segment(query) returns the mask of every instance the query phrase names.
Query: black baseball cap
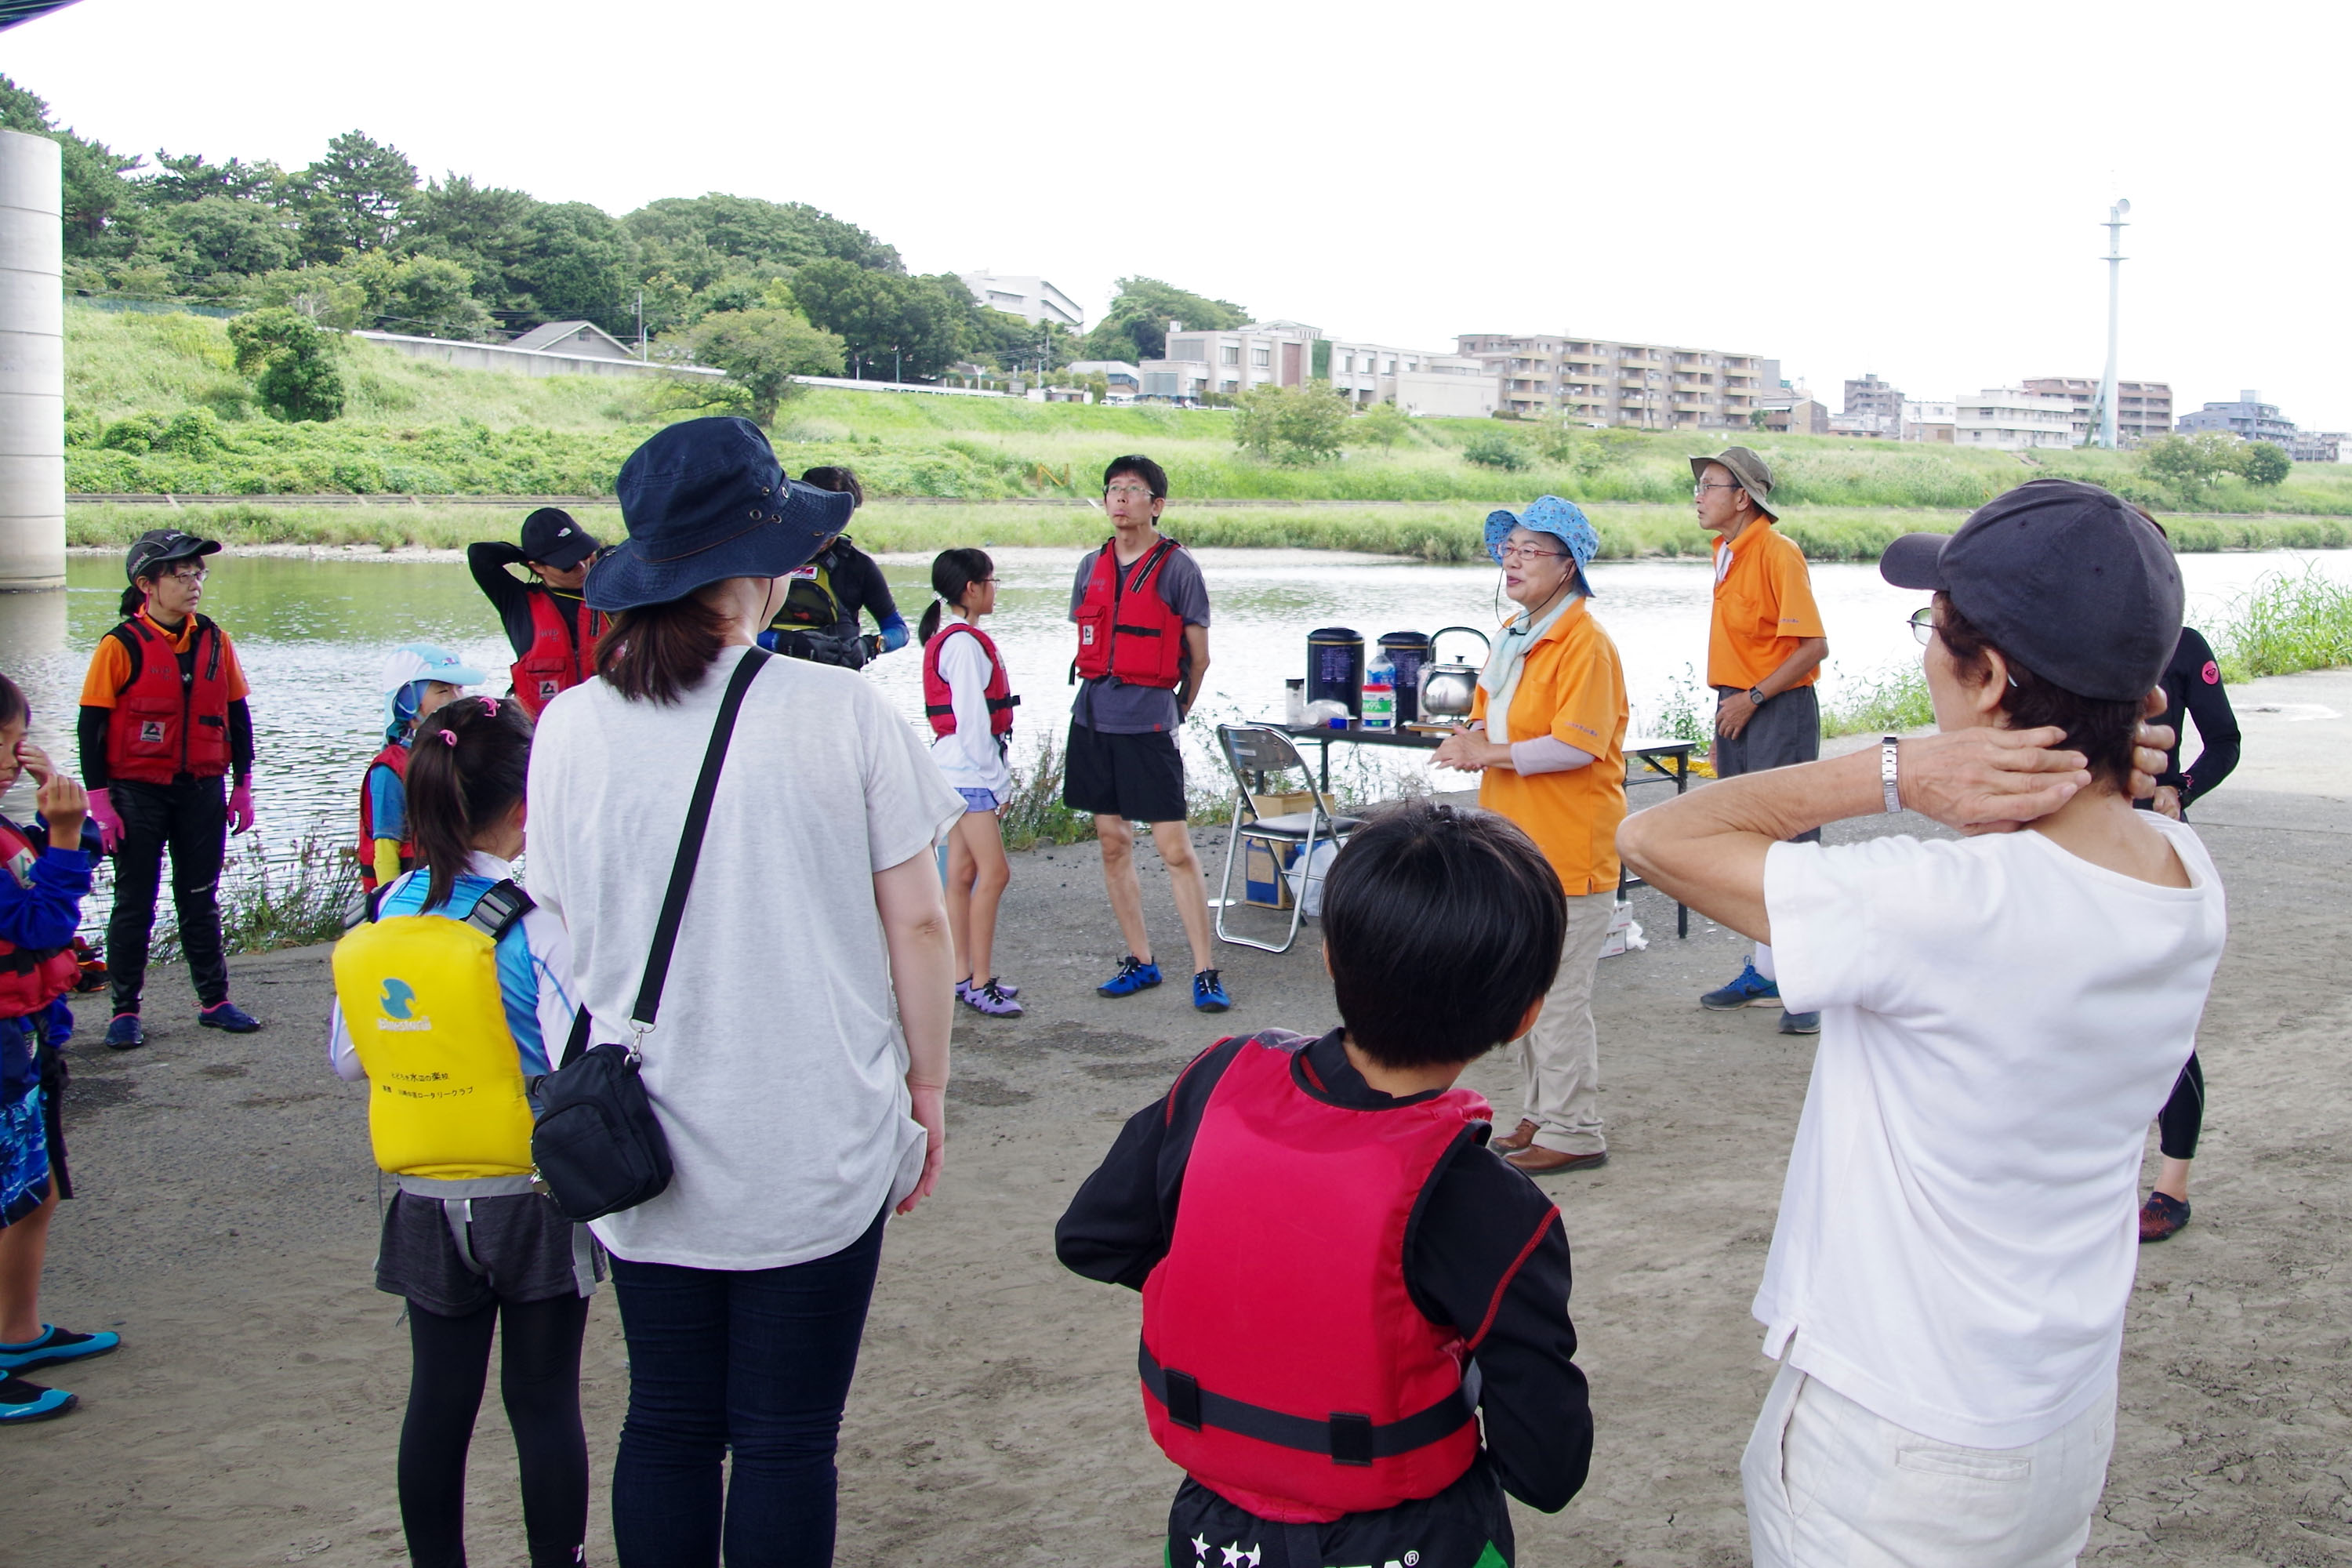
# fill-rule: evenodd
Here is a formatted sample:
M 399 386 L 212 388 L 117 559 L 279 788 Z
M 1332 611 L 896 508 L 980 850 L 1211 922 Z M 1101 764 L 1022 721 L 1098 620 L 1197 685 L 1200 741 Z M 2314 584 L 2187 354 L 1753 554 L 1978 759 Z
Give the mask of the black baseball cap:
M 142 575 L 155 576 L 158 568 L 173 562 L 216 553 L 222 547 L 219 542 L 173 530 L 153 530 L 143 532 L 128 551 L 125 561 L 126 580 L 134 582 Z
M 521 533 L 521 546 L 527 560 L 560 570 L 570 570 L 601 547 L 600 542 L 562 510 L 551 507 L 536 510 L 526 518 Z
M 1883 578 L 1898 588 L 1943 591 L 1958 611 L 2007 657 L 2063 689 L 2094 700 L 2137 700 L 2157 686 L 2179 640 L 2183 616 L 2183 586 L 2177 562 L 2160 532 L 2119 496 L 2094 484 L 2050 478 L 2020 484 L 1977 510 L 1953 534 L 1911 533 L 1893 541 L 1879 563 Z

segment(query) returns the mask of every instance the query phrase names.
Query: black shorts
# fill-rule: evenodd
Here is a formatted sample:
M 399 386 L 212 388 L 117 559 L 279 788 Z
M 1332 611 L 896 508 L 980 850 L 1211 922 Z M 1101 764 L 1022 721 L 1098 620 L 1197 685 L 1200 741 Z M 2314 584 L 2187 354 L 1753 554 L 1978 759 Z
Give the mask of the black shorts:
M 1182 822 L 1188 817 L 1181 754 L 1173 735 L 1168 732 L 1105 733 L 1073 721 L 1068 731 L 1063 802 L 1071 810 L 1149 823 Z
M 445 1316 L 467 1316 L 498 1300 L 522 1303 L 570 1295 L 587 1296 L 606 1271 L 587 1228 L 562 1219 L 551 1200 L 535 1193 L 473 1198 L 467 1232 L 475 1267 L 469 1267 L 457 1247 L 449 1215 L 441 1202 L 395 1191 L 383 1217 L 376 1265 L 376 1289 Z

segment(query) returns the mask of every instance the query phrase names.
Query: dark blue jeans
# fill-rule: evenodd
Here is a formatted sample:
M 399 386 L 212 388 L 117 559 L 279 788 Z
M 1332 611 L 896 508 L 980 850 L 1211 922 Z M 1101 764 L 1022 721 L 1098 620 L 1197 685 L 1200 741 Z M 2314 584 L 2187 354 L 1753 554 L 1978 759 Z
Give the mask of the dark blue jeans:
M 833 1561 L 836 1510 L 835 1451 L 878 1264 L 885 1215 L 878 1215 L 864 1237 L 837 1253 L 802 1264 L 763 1270 L 716 1270 L 613 1259 L 613 1277 L 628 1349 L 631 1393 L 613 1481 L 614 1539 L 620 1568 L 716 1568 L 723 1547 L 728 1568 L 812 1568 Z M 731 1450 L 732 1474 L 722 1494 L 721 1461 Z

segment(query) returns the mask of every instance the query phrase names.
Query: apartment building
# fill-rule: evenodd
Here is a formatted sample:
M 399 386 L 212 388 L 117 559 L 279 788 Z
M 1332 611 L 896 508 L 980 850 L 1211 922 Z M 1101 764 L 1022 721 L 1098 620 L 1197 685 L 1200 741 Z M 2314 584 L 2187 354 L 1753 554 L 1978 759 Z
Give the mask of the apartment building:
M 2168 383 L 2119 380 L 2116 395 L 2116 431 L 2119 444 L 2133 445 L 2173 432 L 2172 395 Z M 2100 378 L 2029 378 L 2021 384 L 2022 390 L 2045 395 L 2064 395 L 2072 405 L 2072 426 L 2077 445 L 2088 444 L 2098 433 L 2095 415 Z
M 1075 301 L 1043 278 L 1033 275 L 1001 275 L 982 270 L 958 275 L 982 306 L 1023 317 L 1033 325 L 1052 321 L 1075 332 L 1083 330 L 1083 312 Z
M 2294 424 L 2284 418 L 2278 406 L 2261 402 L 2257 390 L 2244 389 L 2236 402 L 2207 402 L 2199 412 L 2183 415 L 2178 422 L 2178 432 L 2185 435 L 2213 430 L 2231 434 L 2245 441 L 2270 441 L 2292 450 L 2297 431 Z
M 1842 415 L 1848 417 L 1873 417 L 1887 422 L 1885 426 L 1862 426 L 1868 428 L 1900 428 L 1904 400 L 1902 392 L 1873 373 L 1867 373 L 1861 380 L 1849 379 L 1844 382 Z
M 2299 431 L 2295 435 L 2290 452 L 2294 462 L 2340 462 L 2343 447 L 2352 444 L 2352 435 L 2339 432 Z
M 1341 395 L 1361 407 L 1391 401 L 1409 415 L 1485 418 L 1496 411 L 1498 395 L 1496 380 L 1484 363 L 1474 357 L 1442 352 L 1421 351 L 1343 340 L 1328 340 L 1313 346 L 1318 372 Z
M 1748 427 L 1761 392 L 1778 382 L 1778 363 L 1735 352 L 1539 335 L 1465 334 L 1457 339 L 1458 354 L 1479 361 L 1496 382 L 1499 406 L 1523 418 L 1557 413 L 1585 425 L 1656 429 Z
M 1163 359 L 1141 361 L 1142 397 L 1191 403 L 1208 394 L 1236 395 L 1260 384 L 1299 385 L 1313 376 L 1317 344 L 1324 336 L 1319 329 L 1293 321 L 1277 321 L 1225 331 L 1202 331 L 1171 322 Z
M 2030 392 L 2019 387 L 1997 387 L 1955 399 L 1954 444 L 2016 450 L 2074 447 L 2073 401 L 2065 395 Z

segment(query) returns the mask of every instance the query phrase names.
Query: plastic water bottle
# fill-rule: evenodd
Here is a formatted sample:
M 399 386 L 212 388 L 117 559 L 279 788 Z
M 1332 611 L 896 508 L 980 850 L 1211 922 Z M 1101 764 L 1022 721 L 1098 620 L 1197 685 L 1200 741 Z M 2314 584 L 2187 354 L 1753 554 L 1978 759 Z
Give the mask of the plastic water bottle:
M 1367 731 L 1393 731 L 1395 727 L 1395 669 L 1390 656 L 1384 650 L 1367 670 L 1362 689 L 1361 727 Z
M 1286 724 L 1291 728 L 1305 728 L 1308 723 L 1307 705 L 1304 690 L 1305 683 L 1304 679 L 1290 679 L 1286 681 Z

